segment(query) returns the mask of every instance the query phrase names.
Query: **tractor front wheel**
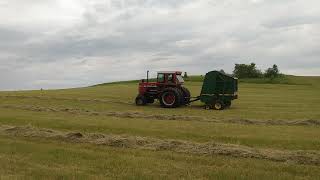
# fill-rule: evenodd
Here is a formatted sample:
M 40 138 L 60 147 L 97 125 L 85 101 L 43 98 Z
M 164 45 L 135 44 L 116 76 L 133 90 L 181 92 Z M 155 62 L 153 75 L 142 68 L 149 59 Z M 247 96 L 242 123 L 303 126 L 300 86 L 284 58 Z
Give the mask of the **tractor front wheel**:
M 141 95 L 138 95 L 135 100 L 136 105 L 138 106 L 142 106 L 147 104 L 147 100 L 145 96 Z
M 161 106 L 165 108 L 173 108 L 177 107 L 181 105 L 181 100 L 182 96 L 180 95 L 183 94 L 179 92 L 178 89 L 174 88 L 168 88 L 164 90 L 160 96 L 160 98 L 159 98 Z

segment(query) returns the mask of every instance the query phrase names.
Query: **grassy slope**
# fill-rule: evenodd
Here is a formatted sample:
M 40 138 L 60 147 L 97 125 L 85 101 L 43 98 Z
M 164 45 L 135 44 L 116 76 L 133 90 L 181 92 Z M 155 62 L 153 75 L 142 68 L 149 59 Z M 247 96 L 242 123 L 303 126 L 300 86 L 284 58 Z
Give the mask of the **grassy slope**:
M 46 91 L 0 92 L 0 124 L 15 125 L 26 125 L 67 131 L 96 132 L 154 137 L 165 139 L 179 139 L 197 142 L 206 142 L 210 141 L 246 145 L 250 147 L 295 150 L 320 150 L 320 135 L 319 126 L 277 126 L 247 125 L 223 123 L 212 123 L 215 119 L 223 120 L 233 119 L 276 120 L 293 121 L 307 119 L 320 120 L 320 97 L 318 93 L 320 89 L 320 77 L 297 77 L 289 76 L 290 83 L 280 84 L 266 84 L 240 83 L 240 99 L 235 101 L 231 109 L 223 111 L 207 111 L 203 110 L 200 103 L 196 103 L 192 106 L 175 109 L 161 109 L 158 104 L 142 107 L 137 107 L 132 103 L 137 91 L 137 84 L 131 82 L 110 84 L 77 89 Z M 0 152 L 1 166 L 0 174 L 4 177 L 14 175 L 17 171 L 22 176 L 42 177 L 52 171 L 54 176 L 65 176 L 70 177 L 82 175 L 88 177 L 115 176 L 120 174 L 124 177 L 150 178 L 158 175 L 175 177 L 196 178 L 203 177 L 207 178 L 214 177 L 228 178 L 237 177 L 249 178 L 270 177 L 290 179 L 294 177 L 316 177 L 320 175 L 319 167 L 270 162 L 263 160 L 233 158 L 221 156 L 203 157 L 172 153 L 98 147 L 91 145 L 80 145 L 61 143 L 52 141 L 23 139 L 11 137 L 0 137 L 1 148 Z M 209 122 L 193 121 L 165 120 L 123 117 L 100 115 L 94 116 L 84 113 L 88 111 L 101 112 L 114 112 L 127 113 L 138 112 L 146 115 L 163 114 L 185 116 L 205 117 Z M 74 113 L 66 112 L 43 112 L 23 110 L 23 107 L 40 107 L 50 109 L 81 109 Z M 201 88 L 200 77 L 193 77 L 185 85 L 190 88 L 193 95 L 198 95 Z M 79 99 L 85 99 L 90 101 L 79 101 Z M 103 101 L 91 101 L 96 99 Z

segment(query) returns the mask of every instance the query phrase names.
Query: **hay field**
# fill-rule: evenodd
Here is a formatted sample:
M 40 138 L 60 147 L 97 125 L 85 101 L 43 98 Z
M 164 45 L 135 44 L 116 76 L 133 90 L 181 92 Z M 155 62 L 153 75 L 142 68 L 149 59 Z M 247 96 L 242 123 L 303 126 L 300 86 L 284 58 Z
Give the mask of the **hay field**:
M 0 179 L 41 179 L 45 178 L 54 179 L 60 178 L 73 179 L 102 179 L 106 177 L 112 178 L 137 179 L 211 179 L 215 178 L 224 179 L 308 179 L 316 179 L 320 177 L 320 77 L 298 77 L 290 76 L 286 82 L 241 81 L 239 88 L 239 99 L 233 102 L 232 108 L 221 111 L 207 111 L 202 108 L 202 104 L 198 102 L 186 107 L 175 109 L 162 109 L 158 103 L 139 108 L 133 104 L 137 91 L 137 82 L 127 82 L 106 84 L 91 87 L 59 90 L 0 92 Z M 201 77 L 192 77 L 186 84 L 193 96 L 197 96 L 201 89 Z

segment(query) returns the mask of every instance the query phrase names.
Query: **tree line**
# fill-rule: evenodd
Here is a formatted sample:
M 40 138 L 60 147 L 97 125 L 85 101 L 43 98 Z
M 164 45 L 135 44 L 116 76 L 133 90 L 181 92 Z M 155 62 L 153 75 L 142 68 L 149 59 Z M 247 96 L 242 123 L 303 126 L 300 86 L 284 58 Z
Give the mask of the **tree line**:
M 263 72 L 259 69 L 257 68 L 255 63 L 250 63 L 252 64 L 235 64 L 233 75 L 234 76 L 240 79 L 245 78 L 269 78 L 273 79 L 278 77 L 281 75 L 277 65 L 275 64 L 271 67 L 267 69 Z
M 236 77 L 240 79 L 247 78 L 268 78 L 273 79 L 282 76 L 277 65 L 275 64 L 271 67 L 267 69 L 263 72 L 259 69 L 257 68 L 255 63 L 250 63 L 252 64 L 235 64 L 234 71 L 233 69 L 233 74 L 230 74 L 226 73 L 222 68 L 220 71 L 221 73 Z M 186 80 L 189 77 L 186 71 L 183 76 Z

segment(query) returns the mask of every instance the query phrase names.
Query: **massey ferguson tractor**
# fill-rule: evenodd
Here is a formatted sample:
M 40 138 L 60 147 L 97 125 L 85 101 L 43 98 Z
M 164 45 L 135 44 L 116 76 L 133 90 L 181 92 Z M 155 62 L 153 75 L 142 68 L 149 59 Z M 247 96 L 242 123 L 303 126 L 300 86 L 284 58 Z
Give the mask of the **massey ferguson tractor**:
M 191 97 L 190 92 L 187 88 L 183 86 L 184 81 L 181 75 L 183 72 L 175 71 L 166 71 L 158 72 L 156 82 L 149 82 L 149 70 L 147 73 L 147 80 L 142 80 L 139 84 L 139 93 L 135 100 L 136 105 L 140 106 L 154 103 L 155 99 L 158 99 L 162 107 L 167 108 L 175 108 L 180 106 L 189 104 L 192 102 L 200 100 L 201 102 L 205 103 L 205 109 L 212 109 L 221 110 L 231 106 L 231 101 L 238 98 L 238 79 L 225 74 L 218 71 L 212 71 L 207 73 L 204 79 L 202 88 L 200 96 L 195 97 Z

